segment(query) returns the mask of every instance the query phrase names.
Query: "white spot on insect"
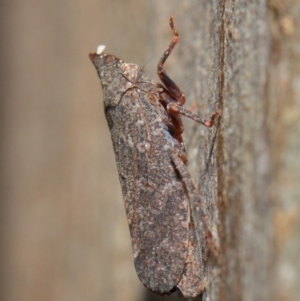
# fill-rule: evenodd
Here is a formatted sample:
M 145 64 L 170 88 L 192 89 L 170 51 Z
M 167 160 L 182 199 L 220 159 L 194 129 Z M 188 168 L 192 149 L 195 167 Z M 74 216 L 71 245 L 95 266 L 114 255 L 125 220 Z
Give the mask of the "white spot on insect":
M 105 48 L 105 45 L 99 45 L 97 48 L 96 54 L 97 53 L 99 55 L 102 53 Z
M 145 153 L 145 146 L 143 142 L 138 144 L 137 143 L 137 148 L 140 153 Z
M 134 250 L 133 255 L 134 258 L 138 257 L 139 253 L 139 251 L 135 251 Z
M 132 87 L 133 84 L 131 82 L 127 81 L 126 84 L 127 88 Z
M 142 142 L 137 144 L 137 148 L 140 153 L 145 153 L 145 152 L 150 150 L 151 146 L 151 144 L 147 142 Z M 148 180 L 149 182 L 149 179 Z
M 133 143 L 131 136 L 129 136 L 128 139 L 128 145 L 131 147 L 133 147 L 134 144 Z
M 170 149 L 170 145 L 169 144 L 165 144 L 163 147 L 163 149 L 164 151 L 168 151 Z

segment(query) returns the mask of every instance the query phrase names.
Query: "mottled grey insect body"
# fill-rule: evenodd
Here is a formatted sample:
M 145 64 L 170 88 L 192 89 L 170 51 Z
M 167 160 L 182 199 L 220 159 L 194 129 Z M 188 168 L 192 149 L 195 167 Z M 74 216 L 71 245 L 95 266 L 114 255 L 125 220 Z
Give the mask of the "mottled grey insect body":
M 143 283 L 152 290 L 161 293 L 170 292 L 178 283 L 184 269 L 189 237 L 189 225 L 188 200 L 182 182 L 175 169 L 170 156 L 173 149 L 183 150 L 181 144 L 171 136 L 167 125 L 169 121 L 166 111 L 159 101 L 162 88 L 148 78 L 137 65 L 127 64 L 113 56 L 105 54 L 99 56 L 94 56 L 93 61 L 97 67 L 103 88 L 106 117 L 110 128 L 125 205 L 132 241 L 135 264 L 138 275 Z M 134 71 L 138 70 L 134 77 L 123 72 L 128 71 L 127 66 Z
M 185 96 L 176 85 L 169 78 L 163 69 L 163 64 L 178 40 L 178 34 L 173 25 L 173 18 L 170 23 L 174 33 L 172 42 L 160 62 L 158 68 L 159 75 L 166 87 L 152 80 L 138 65 L 126 63 L 112 55 L 104 53 L 89 55 L 97 70 L 103 89 L 105 112 L 111 134 L 119 175 L 131 237 L 136 271 L 142 283 L 151 290 L 160 294 L 170 294 L 178 287 L 185 297 L 192 297 L 198 295 L 205 287 L 205 280 L 202 269 L 202 259 L 201 236 L 195 231 L 195 227 L 190 210 L 189 198 L 187 192 L 192 185 L 188 176 L 182 177 L 185 172 L 186 155 L 181 135 L 183 129 L 179 113 L 192 118 L 196 116 L 202 124 L 212 126 L 215 112 L 210 121 L 204 121 L 199 117 L 179 107 L 184 103 Z

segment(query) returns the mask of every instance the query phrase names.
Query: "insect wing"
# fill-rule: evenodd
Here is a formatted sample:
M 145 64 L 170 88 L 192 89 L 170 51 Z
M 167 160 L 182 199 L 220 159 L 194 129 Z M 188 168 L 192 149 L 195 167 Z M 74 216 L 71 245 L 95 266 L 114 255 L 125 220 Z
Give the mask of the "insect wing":
M 170 151 L 173 146 L 169 135 L 161 124 L 161 117 L 166 114 L 162 106 L 150 104 L 148 92 L 137 89 L 130 89 L 125 93 L 117 106 L 106 111 L 107 117 L 111 124 L 111 132 L 125 205 L 126 212 L 130 230 L 136 270 L 139 277 L 143 284 L 153 291 L 162 294 L 166 294 L 172 290 L 179 281 L 183 272 L 187 255 L 189 229 L 188 200 L 183 185 L 176 172 L 171 160 Z

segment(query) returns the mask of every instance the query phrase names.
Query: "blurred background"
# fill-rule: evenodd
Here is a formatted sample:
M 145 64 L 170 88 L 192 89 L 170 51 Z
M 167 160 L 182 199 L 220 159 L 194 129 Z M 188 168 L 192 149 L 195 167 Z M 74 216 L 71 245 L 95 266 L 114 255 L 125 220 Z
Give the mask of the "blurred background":
M 300 6 L 297 0 L 282 1 L 150 0 L 146 1 L 126 0 L 62 0 L 2 0 L 0 6 L 1 61 L 0 154 L 1 165 L 0 182 L 1 199 L 0 218 L 0 301 L 81 301 L 108 300 L 112 301 L 167 300 L 148 292 L 138 280 L 134 267 L 130 239 L 110 135 L 104 115 L 100 82 L 88 54 L 95 51 L 99 44 L 107 45 L 105 51 L 123 59 L 143 66 L 156 79 L 156 64 L 172 37 L 168 22 L 172 14 L 181 35 L 181 41 L 166 64 L 167 71 L 188 95 L 188 106 L 193 104 L 192 100 L 210 100 L 211 104 L 220 101 L 219 89 L 220 39 L 226 42 L 226 66 L 223 120 L 224 127 L 223 156 L 219 162 L 221 168 L 225 179 L 220 186 L 223 190 L 209 199 L 219 199 L 221 225 L 228 227 L 221 234 L 221 244 L 224 248 L 223 267 L 219 272 L 221 282 L 215 281 L 219 291 L 211 300 L 270 300 L 249 295 L 276 296 L 277 300 L 297 300 L 296 296 L 300 296 L 298 281 L 300 239 L 299 234 L 299 159 L 299 58 Z M 187 143 L 198 161 L 199 135 Z M 195 132 L 206 131 L 195 126 L 186 125 Z M 198 172 L 198 165 L 191 160 L 190 168 Z M 223 12 L 227 17 L 222 38 Z M 190 69 L 182 68 L 183 61 Z M 239 149 L 245 146 L 246 154 Z M 261 269 L 260 259 L 265 265 Z
M 104 116 L 100 83 L 94 68 L 87 55 L 95 51 L 98 44 L 106 44 L 106 51 L 127 61 L 144 65 L 151 59 L 147 65 L 156 77 L 155 65 L 172 37 L 168 24 L 168 17 L 176 12 L 172 1 L 168 1 L 169 8 L 158 16 L 152 16 L 151 5 L 146 1 L 87 0 L 83 1 L 66 0 L 60 1 L 13 0 L 1 2 L 1 140 L 1 276 L 1 300 L 135 300 L 139 300 L 146 291 L 137 278 L 134 268 L 130 239 L 110 135 Z M 162 32 L 166 32 L 164 47 L 159 47 L 150 41 L 151 29 L 158 18 L 164 19 Z

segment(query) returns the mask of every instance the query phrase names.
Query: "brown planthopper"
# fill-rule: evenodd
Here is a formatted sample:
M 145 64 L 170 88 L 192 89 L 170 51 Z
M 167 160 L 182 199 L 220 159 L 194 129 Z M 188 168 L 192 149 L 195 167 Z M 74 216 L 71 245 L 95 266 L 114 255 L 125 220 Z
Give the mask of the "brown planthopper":
M 170 25 L 174 35 L 169 46 L 158 63 L 158 73 L 163 85 L 151 79 L 138 65 L 131 63 L 126 63 L 112 55 L 103 53 L 104 46 L 100 45 L 96 53 L 90 54 L 90 58 L 96 68 L 102 84 L 105 112 L 111 134 L 131 237 L 136 271 L 142 283 L 152 291 L 161 294 L 170 294 L 178 288 L 185 297 L 193 297 L 201 293 L 206 286 L 206 280 L 203 274 L 201 236 L 198 232 L 202 229 L 210 249 L 216 254 L 217 249 L 206 222 L 206 218 L 201 208 L 201 202 L 186 167 L 187 162 L 184 144 L 182 138 L 183 127 L 181 119 L 182 114 L 208 127 L 212 126 L 219 112 L 213 113 L 207 121 L 183 108 L 185 101 L 185 96 L 180 89 L 168 76 L 163 68 L 164 63 L 179 40 L 178 32 L 175 28 L 171 16 Z

